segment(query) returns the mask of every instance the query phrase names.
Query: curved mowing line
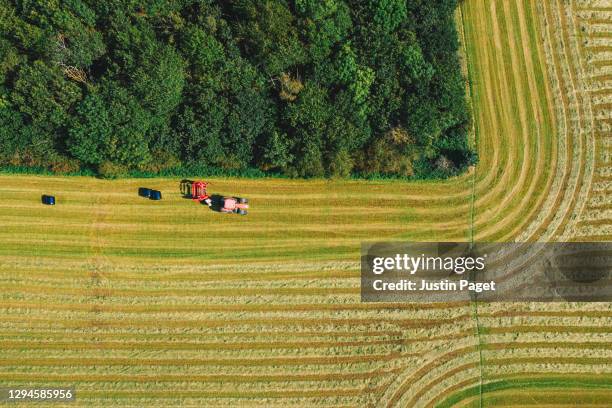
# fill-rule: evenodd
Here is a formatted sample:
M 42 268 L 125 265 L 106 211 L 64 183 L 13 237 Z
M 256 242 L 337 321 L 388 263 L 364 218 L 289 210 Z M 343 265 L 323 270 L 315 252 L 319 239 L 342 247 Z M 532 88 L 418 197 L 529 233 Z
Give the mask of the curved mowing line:
M 525 99 L 531 107 L 531 115 L 529 115 L 529 128 L 523 128 L 524 136 L 529 136 L 526 142 L 528 147 L 531 142 L 537 152 L 528 163 L 536 167 L 528 173 L 533 180 L 528 190 L 522 189 L 520 193 L 531 199 L 522 201 L 517 208 L 524 214 L 515 218 L 524 222 L 518 222 L 514 228 L 508 231 L 502 236 L 493 238 L 504 242 L 519 235 L 526 225 L 533 223 L 537 215 L 543 211 L 542 205 L 550 192 L 553 180 L 557 175 L 557 166 L 552 169 L 540 164 L 549 162 L 556 163 L 557 146 L 553 141 L 552 123 L 550 121 L 547 87 L 538 80 L 543 77 L 544 73 L 538 64 L 540 57 L 537 45 L 533 34 L 526 25 L 526 19 L 522 1 L 516 2 L 503 2 L 505 20 L 510 32 L 508 36 L 512 40 L 515 36 L 521 47 L 511 44 L 512 54 L 518 54 L 517 49 L 522 49 L 522 56 L 514 55 L 513 67 L 520 65 L 521 71 L 514 70 L 515 82 L 519 84 L 525 80 L 521 77 L 527 76 L 527 85 L 523 84 L 529 97 Z M 529 157 L 529 151 L 525 156 Z
M 509 15 L 508 2 L 490 2 L 494 34 L 498 48 L 511 51 L 502 53 L 505 67 L 512 67 L 508 76 L 505 80 L 509 85 L 511 95 L 510 100 L 506 94 L 506 99 L 511 101 L 511 105 L 518 109 L 518 128 L 514 131 L 522 137 L 517 146 L 511 146 L 512 150 L 517 149 L 520 155 L 516 162 L 518 176 L 510 176 L 508 183 L 502 181 L 502 184 L 511 186 L 499 198 L 494 200 L 496 206 L 506 209 L 503 214 L 496 214 L 492 221 L 500 220 L 502 222 L 514 221 L 520 224 L 526 222 L 529 217 L 524 216 L 524 207 L 528 203 L 522 199 L 528 196 L 531 202 L 535 185 L 539 182 L 541 173 L 538 167 L 533 168 L 534 164 L 540 161 L 537 157 L 532 157 L 531 147 L 531 140 L 538 140 L 537 135 L 530 135 L 527 108 L 531 106 L 530 98 L 526 97 L 529 93 L 522 81 L 522 76 L 519 70 L 526 72 L 517 54 L 517 48 L 512 31 L 513 27 L 508 19 Z M 478 240 L 488 241 L 497 239 L 484 236 Z M 518 213 L 523 213 L 523 217 L 517 217 Z M 482 222 L 492 222 L 483 218 Z M 515 202 L 516 197 L 522 198 Z M 541 155 L 544 149 L 539 149 Z M 497 3 L 500 7 L 494 7 Z
M 447 395 L 454 395 L 463 390 L 468 386 L 473 385 L 477 380 L 477 378 L 470 378 L 459 382 L 447 388 L 442 392 L 433 400 L 427 403 L 424 407 L 431 408 L 437 406 L 442 398 Z M 516 378 L 523 380 L 529 377 L 529 376 L 537 378 L 545 377 L 548 373 L 548 378 L 560 378 L 571 377 L 576 379 L 580 378 L 580 374 L 575 374 L 571 373 L 558 375 L 550 375 L 549 373 L 541 372 L 527 373 L 516 375 L 512 375 L 512 374 L 502 377 L 502 380 L 507 381 Z M 453 407 L 473 407 L 472 403 L 480 398 L 480 394 L 475 394 L 475 395 L 467 397 L 456 403 L 452 404 Z M 594 391 L 592 389 L 580 390 L 586 393 Z M 548 407 L 546 404 L 538 403 L 538 406 L 543 407 Z M 561 405 L 554 404 L 549 407 L 551 408 L 556 408 Z M 515 407 L 520 408 L 525 406 L 524 404 L 520 404 Z M 493 376 L 489 379 L 494 380 L 495 378 L 501 376 Z M 571 395 L 573 395 L 577 390 L 573 389 Z M 575 399 L 574 398 L 574 403 L 570 406 L 575 407 Z M 486 401 L 486 394 L 483 399 Z M 593 405 L 596 406 L 603 406 L 603 404 L 599 405 Z M 580 404 L 581 407 L 586 405 Z M 592 405 L 587 405 L 585 406 L 589 407 Z
M 473 377 L 466 380 L 450 386 L 435 396 L 428 402 L 426 406 L 431 407 L 450 393 L 456 392 L 460 394 L 464 392 L 466 386 L 480 382 L 478 377 Z M 475 363 L 461 365 L 461 367 L 445 373 L 429 383 L 420 390 L 410 401 L 414 404 L 425 393 L 427 389 L 460 372 L 465 371 L 476 366 Z M 491 360 L 487 363 L 492 366 L 498 365 L 505 368 L 509 365 L 523 365 L 527 363 L 542 363 L 542 360 L 537 357 L 520 357 L 516 358 L 508 358 Z M 588 365 L 597 364 L 598 358 L 564 357 L 552 358 L 550 363 L 559 364 L 575 364 Z M 590 379 L 589 374 L 576 373 L 556 374 L 537 372 L 530 375 L 531 378 L 536 378 L 547 375 L 551 378 L 560 379 L 561 381 L 567 377 L 572 377 L 586 379 Z M 515 381 L 516 379 L 529 381 L 525 379 L 527 373 L 511 374 L 489 375 L 489 383 L 494 380 L 499 379 L 503 381 Z M 475 399 L 485 395 L 478 391 L 481 386 L 477 385 L 472 387 Z M 610 376 L 610 373 L 599 375 L 593 378 L 599 379 L 603 376 Z M 610 359 L 605 360 L 610 362 Z M 606 362 L 601 363 L 606 365 Z M 466 378 L 462 375 L 461 378 Z
M 564 214 L 563 219 L 567 220 L 571 214 L 571 210 L 573 206 L 573 202 L 575 202 L 575 194 L 576 196 L 578 190 L 577 189 L 573 189 L 573 195 L 574 199 L 572 199 L 572 202 L 568 209 L 564 212 Z M 487 18 L 488 16 L 481 14 L 480 13 L 480 17 L 478 19 L 480 26 L 482 26 L 483 21 L 488 21 Z M 495 38 L 497 38 L 503 35 L 498 29 L 496 36 L 495 34 Z M 520 79 L 517 79 L 516 71 L 514 71 L 515 73 L 514 78 L 515 76 L 515 82 L 520 81 Z M 464 3 L 465 7 L 467 8 L 472 3 Z M 510 19 L 508 21 L 508 17 L 506 14 L 506 23 L 511 23 Z M 491 15 L 495 16 L 497 14 L 492 12 L 493 13 L 488 13 L 490 17 Z M 499 42 L 497 43 L 498 48 L 501 48 L 501 43 Z M 401 395 L 404 393 L 400 391 L 395 395 Z M 515 54 L 514 54 L 514 60 L 515 64 L 517 58 Z M 535 117 L 539 117 L 538 113 L 534 113 Z M 488 3 L 492 6 L 490 7 L 492 7 L 496 6 L 492 3 Z M 469 37 L 469 30 L 466 29 L 467 34 Z M 533 82 L 529 83 L 532 87 L 534 86 Z M 523 136 L 525 136 L 525 131 L 523 127 Z M 584 149 L 578 149 L 582 152 L 584 152 Z M 503 16 L 496 16 L 499 18 L 505 17 Z M 487 36 L 481 34 L 483 38 Z M 554 211 L 551 209 L 549 209 L 550 212 Z M 394 400 L 394 399 L 390 400 L 392 401 L 391 406 Z M 560 204 L 559 200 L 558 202 L 557 200 L 557 204 Z M 523 23 L 519 23 L 523 25 L 525 24 Z M 582 158 L 585 156 L 579 156 Z M 506 7 L 506 11 L 508 11 L 507 9 Z M 483 47 L 483 48 L 487 48 L 487 47 Z M 484 8 L 483 6 L 481 9 Z M 523 12 L 522 8 L 521 11 Z M 490 47 L 488 47 L 488 48 L 492 48 Z M 502 73 L 503 75 L 503 70 Z M 523 117 L 524 119 L 524 114 Z M 570 179 L 565 179 L 568 180 Z M 520 203 L 519 206 L 520 208 Z
M 612 390 L 612 378 L 603 376 L 595 377 L 588 380 L 584 379 L 577 379 L 541 378 L 533 378 L 523 381 L 518 379 L 497 381 L 483 384 L 483 393 L 492 393 L 499 391 L 513 389 L 530 389 L 534 388 L 539 389 L 541 388 L 546 389 L 556 388 L 599 389 Z M 471 387 L 448 397 L 436 406 L 439 408 L 451 408 L 463 400 L 478 395 L 478 387 Z
M 552 219 L 551 215 L 557 211 L 556 207 L 560 205 L 562 201 L 556 200 L 553 206 L 546 208 L 546 217 L 536 231 L 542 233 L 544 232 L 547 225 Z M 518 18 L 519 22 L 522 26 L 521 29 L 525 32 L 530 31 L 524 26 L 525 22 L 523 20 L 530 18 L 530 14 L 525 12 L 525 8 L 520 6 L 523 4 L 519 2 L 520 13 Z M 532 38 L 528 41 L 531 43 L 532 53 L 536 53 L 536 58 L 541 64 L 541 59 L 540 55 L 541 51 L 537 41 Z M 546 83 L 539 85 L 544 88 L 544 93 L 546 96 L 540 98 L 541 101 L 546 101 L 546 98 L 550 97 L 550 92 Z M 535 234 L 530 239 L 542 239 L 542 237 Z M 556 154 L 556 148 L 553 144 L 553 153 Z M 528 12 L 533 12 L 533 8 L 527 8 Z M 540 165 L 545 165 L 546 161 L 544 160 Z M 536 120 L 539 116 L 536 112 L 535 116 Z M 535 35 L 532 30 L 530 37 Z M 533 7 L 533 2 L 531 2 L 531 7 Z M 533 25 L 533 19 L 529 19 L 531 20 Z M 526 39 L 522 40 L 526 42 Z
M 516 215 L 512 217 L 512 213 L 506 214 L 504 213 L 507 218 L 510 219 L 515 219 L 517 218 Z M 470 35 L 469 33 L 471 32 L 469 27 L 467 25 L 466 27 L 466 36 L 469 37 Z M 464 6 L 467 8 L 471 7 L 469 1 L 468 3 L 464 3 Z M 489 70 L 482 70 L 487 73 L 488 74 L 490 74 L 491 68 L 487 69 Z M 488 108 L 493 104 L 493 100 L 491 103 L 487 103 L 486 106 Z M 547 182 L 546 180 L 547 185 L 550 185 L 550 180 L 551 178 L 549 177 Z M 479 38 L 486 37 L 486 34 L 481 34 Z M 484 17 L 478 19 L 479 22 L 483 21 Z M 486 143 L 486 138 L 483 138 L 483 144 Z M 520 220 L 525 219 L 524 215 L 523 217 L 518 217 Z M 477 95 L 477 89 L 475 89 L 474 94 L 475 95 Z M 496 82 L 494 82 L 493 81 L 492 86 L 495 86 Z M 542 102 L 545 102 L 546 100 L 547 99 L 542 99 Z M 480 47 L 485 49 L 488 47 Z M 487 87 L 487 89 L 490 89 L 492 87 Z M 553 147 L 553 152 L 555 151 L 554 148 L 554 144 Z M 541 148 L 539 152 L 542 152 L 543 148 L 542 150 Z M 488 137 L 491 135 L 489 135 L 484 134 Z M 484 58 L 478 58 L 481 60 Z M 502 103 L 502 109 L 504 105 Z M 499 231 L 499 226 L 497 226 L 497 227 Z M 542 194 L 542 198 L 544 195 L 545 194 Z M 491 221 L 492 220 L 489 220 L 489 224 Z M 548 188 L 545 188 L 544 191 Z M 478 167 L 482 167 L 484 166 L 480 166 Z M 491 172 L 487 172 L 488 174 Z M 534 211 L 534 215 L 535 217 L 535 213 Z M 478 131 L 482 132 L 481 130 Z M 539 117 L 539 116 L 540 115 L 536 116 Z M 493 149 L 494 151 L 496 150 L 494 149 Z M 485 71 L 490 71 L 488 72 Z M 531 197 L 526 197 L 529 198 Z
M 508 200 L 512 199 L 505 186 L 510 184 L 515 189 L 522 185 L 525 180 L 525 169 L 519 164 L 524 162 L 525 153 L 523 149 L 519 148 L 515 139 L 504 135 L 502 140 L 507 140 L 509 145 L 503 147 L 511 153 L 518 153 L 514 160 L 508 161 L 509 167 L 498 180 L 494 188 L 481 195 L 477 190 L 476 211 L 478 215 L 474 228 L 481 234 L 492 226 L 499 230 L 504 223 L 495 221 L 504 219 L 503 214 L 508 214 L 508 219 L 512 219 L 511 215 L 513 208 L 508 206 Z M 498 73 L 501 77 L 498 82 L 503 100 L 509 101 L 513 99 L 514 84 L 508 78 L 504 70 L 499 70 Z M 507 48 L 499 40 L 499 27 L 495 24 L 496 19 L 487 18 L 486 14 L 480 14 L 478 20 L 488 22 L 487 31 L 493 31 L 491 37 L 494 41 L 491 49 L 500 49 Z M 514 126 L 514 121 L 511 116 L 510 107 L 505 104 L 500 104 L 498 99 L 489 102 L 496 105 L 504 115 L 503 122 L 509 127 L 503 130 L 512 134 L 521 134 Z M 481 69 L 481 71 L 494 73 L 498 71 L 492 66 L 503 65 L 510 60 L 509 56 L 496 53 L 488 67 Z M 490 14 L 496 14 L 496 2 L 490 2 L 491 10 Z M 480 217 L 489 212 L 496 217 Z M 493 57 L 488 55 L 480 60 L 484 62 Z M 486 203 L 495 203 L 493 207 L 486 209 Z M 518 183 L 512 183 L 513 179 L 518 179 Z M 485 168 L 483 163 L 479 168 Z M 470 18 L 469 12 L 466 18 Z M 524 121 L 519 119 L 519 123 Z M 500 207 L 503 211 L 498 210 Z
M 557 342 L 553 343 L 543 342 L 516 342 L 500 343 L 486 343 L 480 346 L 476 345 L 465 347 L 437 356 L 435 360 L 431 360 L 426 364 L 422 365 L 400 384 L 386 406 L 390 407 L 395 406 L 406 393 L 412 384 L 419 379 L 423 378 L 427 373 L 434 372 L 435 368 L 452 361 L 457 361 L 471 354 L 479 353 L 480 348 L 484 350 L 525 349 L 533 348 L 540 349 L 544 348 L 549 349 L 591 349 L 595 350 L 612 348 L 612 344 L 607 342 L 595 343 Z M 433 386 L 462 371 L 480 366 L 479 360 L 460 365 L 448 370 L 411 394 L 410 400 L 406 402 L 406 406 L 414 406 L 422 395 Z M 547 361 L 551 362 L 592 365 L 597 363 L 606 364 L 612 362 L 611 358 L 565 357 L 553 358 L 547 357 Z M 519 364 L 542 361 L 541 357 L 515 357 L 511 358 L 485 358 L 485 365 L 496 365 L 505 366 L 509 364 Z M 481 382 L 477 377 L 476 381 Z

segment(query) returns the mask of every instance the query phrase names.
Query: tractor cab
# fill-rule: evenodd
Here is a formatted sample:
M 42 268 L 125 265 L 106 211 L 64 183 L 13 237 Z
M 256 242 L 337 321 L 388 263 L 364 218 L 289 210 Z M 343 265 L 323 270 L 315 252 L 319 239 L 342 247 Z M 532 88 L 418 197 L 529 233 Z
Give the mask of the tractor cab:
M 223 207 L 224 209 L 228 210 L 232 210 L 232 211 L 236 208 L 237 200 L 232 197 L 228 198 L 224 198 Z

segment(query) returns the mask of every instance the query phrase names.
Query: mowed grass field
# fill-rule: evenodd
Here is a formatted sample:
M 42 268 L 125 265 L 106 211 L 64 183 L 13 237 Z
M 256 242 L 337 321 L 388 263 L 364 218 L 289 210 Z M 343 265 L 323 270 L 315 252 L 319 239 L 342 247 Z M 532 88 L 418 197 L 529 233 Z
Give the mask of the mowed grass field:
M 210 192 L 249 197 L 252 207 L 248 217 L 215 213 L 180 196 L 178 179 L 109 180 L 0 175 L 0 387 L 34 385 L 76 386 L 77 401 L 66 406 L 269 406 L 536 406 L 612 406 L 612 307 L 608 304 L 363 304 L 359 298 L 359 251 L 361 241 L 397 240 L 502 241 L 610 240 L 612 224 L 611 106 L 612 90 L 612 4 L 607 0 L 494 0 L 464 0 L 458 15 L 475 121 L 473 135 L 480 154 L 480 164 L 461 177 L 442 182 L 386 182 L 211 179 Z M 139 186 L 161 189 L 165 199 L 156 203 L 137 196 Z M 40 194 L 56 193 L 57 207 L 41 206 Z

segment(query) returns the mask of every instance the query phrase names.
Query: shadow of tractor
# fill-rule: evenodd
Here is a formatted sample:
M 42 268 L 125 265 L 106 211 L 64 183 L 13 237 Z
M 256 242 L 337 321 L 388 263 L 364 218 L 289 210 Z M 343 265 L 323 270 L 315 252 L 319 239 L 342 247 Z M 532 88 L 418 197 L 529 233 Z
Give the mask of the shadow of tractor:
M 218 194 L 214 194 L 210 196 L 211 204 L 209 207 L 212 211 L 219 212 L 220 212 L 223 207 L 223 202 L 224 196 Z M 203 201 L 200 203 L 203 205 L 207 205 L 207 203 Z

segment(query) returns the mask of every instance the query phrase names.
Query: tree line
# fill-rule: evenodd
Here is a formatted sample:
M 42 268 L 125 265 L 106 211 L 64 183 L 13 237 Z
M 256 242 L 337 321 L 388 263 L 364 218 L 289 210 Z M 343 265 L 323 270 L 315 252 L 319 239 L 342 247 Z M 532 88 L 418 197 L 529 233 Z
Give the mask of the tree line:
M 192 164 L 230 170 L 252 168 L 298 177 L 380 174 L 419 177 L 449 177 L 477 161 L 467 137 L 471 119 L 458 54 L 459 43 L 453 16 L 458 0 L 60 0 L 0 0 L 0 165 L 39 166 L 59 172 L 93 169 L 106 176 L 118 175 L 133 169 L 153 172 Z

